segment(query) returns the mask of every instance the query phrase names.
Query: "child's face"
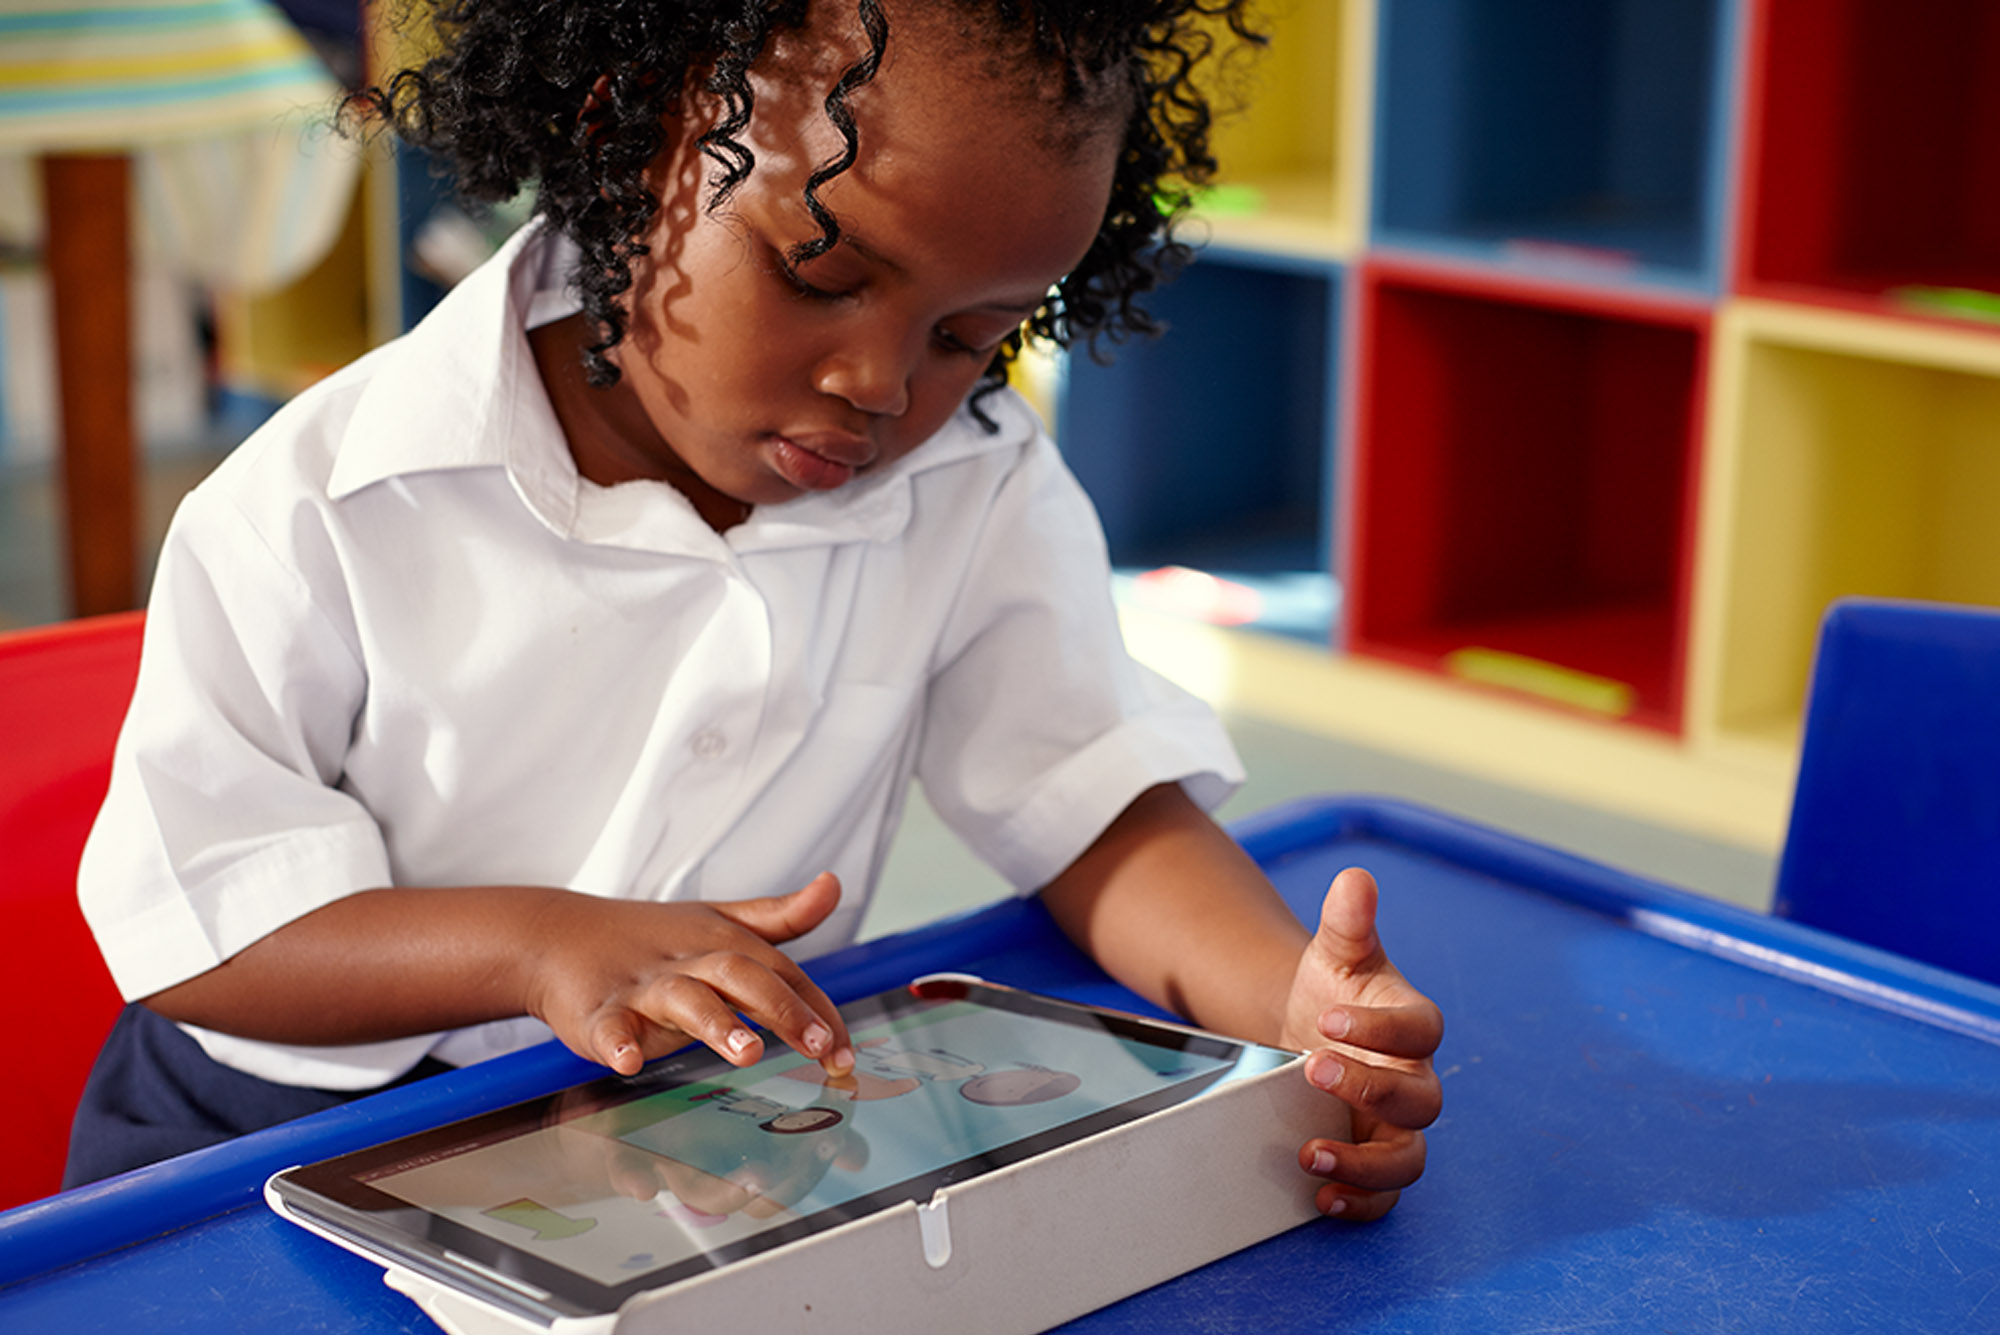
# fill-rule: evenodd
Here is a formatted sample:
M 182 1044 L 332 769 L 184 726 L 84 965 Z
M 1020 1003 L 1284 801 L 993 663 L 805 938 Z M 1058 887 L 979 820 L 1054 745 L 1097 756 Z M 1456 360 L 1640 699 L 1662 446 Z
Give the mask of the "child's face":
M 656 169 L 664 205 L 646 260 L 635 264 L 629 337 L 612 353 L 621 369 L 619 432 L 572 444 L 584 475 L 605 483 L 636 477 L 667 478 L 688 493 L 718 528 L 742 517 L 729 503 L 770 504 L 834 487 L 899 458 L 938 431 L 976 384 L 996 347 L 1086 253 L 1104 216 L 1120 137 L 1121 109 L 1072 147 L 1052 148 L 1048 116 L 1018 75 L 1002 81 L 981 52 L 935 31 L 906 5 L 888 7 L 892 33 L 882 69 L 851 100 L 862 145 L 858 162 L 819 191 L 844 230 L 840 245 L 790 271 L 786 252 L 820 234 L 802 199 L 807 177 L 842 146 L 820 107 L 832 80 L 863 48 L 847 3 L 817 6 L 809 28 L 780 38 L 755 69 L 756 113 L 745 138 L 757 167 L 718 213 L 707 210 L 707 163 L 692 143 L 713 111 L 697 102 Z

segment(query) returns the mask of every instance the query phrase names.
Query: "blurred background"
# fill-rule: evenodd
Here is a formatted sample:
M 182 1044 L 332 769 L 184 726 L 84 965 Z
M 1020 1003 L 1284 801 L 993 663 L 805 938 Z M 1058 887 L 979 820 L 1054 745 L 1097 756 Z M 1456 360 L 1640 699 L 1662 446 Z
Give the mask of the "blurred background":
M 1201 255 L 1157 303 L 1174 332 L 1101 366 L 1084 357 L 1030 359 L 1020 378 L 1103 513 L 1133 650 L 1222 709 L 1254 776 L 1226 816 L 1329 790 L 1406 796 L 1666 881 L 1761 909 L 1786 824 L 1814 632 L 1827 603 L 1849 593 L 2000 605 L 2000 158 L 2000 5 L 1978 0 L 1274 0 L 1267 56 L 1215 84 L 1243 108 L 1217 136 L 1224 172 L 1185 231 Z M 469 217 L 416 154 L 332 132 L 339 96 L 420 53 L 420 44 L 353 0 L 17 0 L 0 13 L 0 631 L 142 604 L 158 537 L 178 498 L 292 393 L 409 326 L 524 217 L 524 203 Z M 917 801 L 869 930 L 887 930 L 1000 892 Z

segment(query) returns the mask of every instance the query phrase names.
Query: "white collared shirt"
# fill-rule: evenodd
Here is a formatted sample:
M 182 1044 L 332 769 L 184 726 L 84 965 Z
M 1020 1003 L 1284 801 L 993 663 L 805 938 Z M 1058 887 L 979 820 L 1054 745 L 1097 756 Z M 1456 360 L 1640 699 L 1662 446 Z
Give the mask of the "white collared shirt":
M 603 489 L 579 476 L 534 366 L 525 331 L 577 309 L 561 291 L 572 249 L 531 225 L 405 336 L 294 400 L 186 499 L 158 565 L 137 691 L 81 871 L 81 902 L 120 988 L 135 999 L 209 970 L 275 928 L 368 887 L 539 884 L 628 899 L 723 901 L 788 892 L 830 868 L 847 890 L 839 911 L 788 950 L 803 959 L 852 941 L 915 773 L 940 816 L 1023 894 L 1065 868 L 1147 786 L 1175 779 L 1211 807 L 1242 778 L 1227 738 L 1209 709 L 1133 662 L 1122 648 L 1096 516 L 1029 409 L 1009 392 L 985 400 L 1001 430 L 988 435 L 964 412 L 901 461 L 839 489 L 764 508 L 718 535 L 669 484 L 641 480 Z M 526 1019 L 366 1046 L 294 1048 L 189 1029 L 216 1060 L 278 1082 L 357 1090 L 394 1078 L 429 1052 L 458 1065 L 549 1037 Z

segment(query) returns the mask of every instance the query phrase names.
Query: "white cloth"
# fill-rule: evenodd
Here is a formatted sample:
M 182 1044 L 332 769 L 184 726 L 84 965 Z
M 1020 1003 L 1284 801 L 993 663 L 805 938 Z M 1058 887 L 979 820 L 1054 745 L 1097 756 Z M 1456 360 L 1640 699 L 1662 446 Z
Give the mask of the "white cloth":
M 1001 430 L 987 435 L 963 411 L 934 438 L 879 475 L 770 508 L 718 536 L 671 485 L 641 481 L 604 489 L 579 478 L 535 369 L 524 330 L 575 309 L 561 289 L 572 250 L 528 227 L 418 327 L 293 401 L 189 497 L 174 521 L 158 567 L 137 692 L 81 871 L 81 901 L 121 990 L 136 998 L 199 974 L 301 915 L 363 888 L 535 883 L 618 897 L 722 901 L 786 892 L 831 868 L 848 890 L 840 911 L 791 950 L 802 958 L 851 942 L 915 772 L 942 818 L 1023 893 L 1045 884 L 1147 786 L 1174 779 L 1211 807 L 1242 777 L 1226 735 L 1209 709 L 1132 661 L 1122 648 L 1095 514 L 1028 408 L 1008 393 L 986 401 Z M 379 1085 L 430 1052 L 458 1065 L 548 1037 L 539 1022 L 524 1020 L 342 1049 L 280 1046 L 191 1030 L 218 1061 L 276 1081 L 348 1089 Z

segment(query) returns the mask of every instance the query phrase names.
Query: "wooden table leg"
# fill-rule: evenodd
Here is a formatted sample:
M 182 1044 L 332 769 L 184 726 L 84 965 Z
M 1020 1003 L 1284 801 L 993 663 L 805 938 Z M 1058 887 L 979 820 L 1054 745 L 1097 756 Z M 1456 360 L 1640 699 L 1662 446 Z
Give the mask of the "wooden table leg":
M 41 159 L 46 235 L 45 251 L 54 321 L 69 591 L 74 614 L 88 615 L 130 608 L 137 604 L 136 446 L 134 426 L 130 238 L 130 179 L 128 159 L 119 155 L 48 155 Z

